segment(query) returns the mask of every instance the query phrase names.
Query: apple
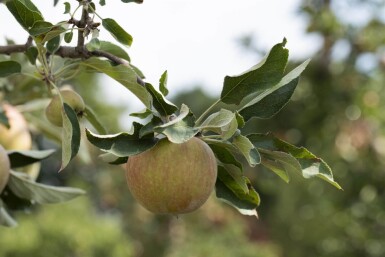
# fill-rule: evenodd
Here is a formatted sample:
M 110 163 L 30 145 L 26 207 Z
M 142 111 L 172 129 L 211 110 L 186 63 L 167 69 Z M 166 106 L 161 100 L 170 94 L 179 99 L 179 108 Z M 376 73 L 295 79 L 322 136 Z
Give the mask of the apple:
M 179 214 L 192 212 L 204 204 L 210 195 L 214 188 L 217 176 L 217 165 L 215 155 L 207 144 L 201 140 L 195 137 L 184 143 L 180 144 L 173 144 L 165 138 L 160 140 L 154 147 L 142 153 L 129 157 L 126 166 L 126 177 L 129 189 L 136 200 L 147 209 L 152 212 L 158 214 Z
M 10 174 L 10 162 L 6 151 L 2 145 L 0 143 L 0 194 L 4 189 L 8 181 Z
M 62 127 L 63 120 L 62 117 L 62 103 L 59 96 L 55 95 L 50 102 L 46 108 L 45 113 L 48 120 L 54 125 L 59 126 L 57 127 Z M 65 89 L 66 90 L 61 90 L 60 93 L 62 97 L 64 102 L 68 104 L 76 113 L 78 115 L 80 115 L 85 109 L 85 104 L 81 96 L 73 90 Z
M 12 150 L 30 150 L 32 146 L 32 142 L 31 135 L 29 131 L 27 122 L 23 116 L 18 109 L 11 105 L 7 104 L 3 104 L 2 107 L 8 119 L 10 125 L 9 129 L 0 123 L 0 143 L 5 149 Z
M 2 106 L 8 119 L 10 126 L 8 130 L 4 125 L 0 124 L 0 144 L 7 150 L 32 150 L 32 138 L 28 128 L 28 124 L 24 117 L 17 108 L 11 105 L 7 104 L 3 104 Z M 40 163 L 36 163 L 17 169 L 17 170 L 28 174 L 32 179 L 36 180 L 40 172 Z

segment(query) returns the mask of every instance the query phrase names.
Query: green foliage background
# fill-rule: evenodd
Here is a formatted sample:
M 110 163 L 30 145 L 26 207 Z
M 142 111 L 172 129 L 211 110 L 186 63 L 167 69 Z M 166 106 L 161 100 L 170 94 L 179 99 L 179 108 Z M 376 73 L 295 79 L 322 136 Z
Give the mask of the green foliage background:
M 381 256 L 385 255 L 384 198 L 384 111 L 384 75 L 385 67 L 383 46 L 385 42 L 380 39 L 384 29 L 383 19 L 378 15 L 378 11 L 384 8 L 384 1 L 302 1 L 302 14 L 308 17 L 308 32 L 321 36 L 323 42 L 321 48 L 301 78 L 299 90 L 295 94 L 290 104 L 272 120 L 264 122 L 257 121 L 255 126 L 280 133 L 293 143 L 307 147 L 323 157 L 333 169 L 337 181 L 341 182 L 344 192 L 338 192 L 316 181 L 306 184 L 299 180 L 292 181 L 288 186 L 284 185 L 278 188 L 265 179 L 265 173 L 260 172 L 257 182 L 269 197 L 265 202 L 270 200 L 270 206 L 261 210 L 274 239 L 285 251 L 285 256 Z M 349 23 L 345 15 L 350 11 L 364 9 L 370 11 L 369 20 L 361 24 Z M 250 124 L 249 129 L 253 129 L 254 125 Z
M 195 213 L 179 217 L 154 216 L 137 205 L 127 190 L 122 168 L 101 163 L 97 158 L 97 151 L 84 143 L 83 147 L 91 149 L 89 156 L 84 152 L 62 175 L 52 174 L 47 171 L 60 164 L 47 160 L 43 162 L 43 169 L 39 180 L 64 185 L 78 185 L 82 182 L 88 193 L 86 197 L 59 206 L 45 206 L 32 215 L 18 214 L 20 225 L 17 229 L 0 228 L 0 256 L 172 256 L 256 256 L 270 257 L 333 256 L 372 257 L 385 255 L 385 172 L 384 93 L 383 88 L 385 84 L 384 21 L 377 12 L 385 7 L 384 1 L 368 1 L 348 0 L 338 1 L 316 0 L 303 0 L 301 7 L 301 15 L 306 15 L 308 32 L 318 34 L 323 45 L 301 77 L 301 81 L 291 102 L 271 120 L 253 120 L 243 130 L 251 132 L 262 132 L 273 131 L 291 143 L 308 148 L 328 162 L 333 169 L 335 177 L 345 191 L 340 192 L 329 185 L 316 180 L 305 183 L 301 178 L 294 177 L 290 183 L 286 184 L 272 173 L 261 168 L 256 172 L 247 171 L 261 195 L 263 203 L 259 211 L 260 218 L 243 217 L 230 208 L 212 199 L 200 210 Z M 123 107 L 100 108 L 98 104 L 100 98 L 97 79 L 85 76 L 71 82 L 100 117 L 103 123 L 110 124 L 111 133 L 119 131 L 119 116 Z M 186 103 L 197 115 L 214 100 L 198 90 L 182 93 L 174 99 L 177 104 Z M 348 24 L 340 10 L 345 3 L 348 8 L 365 8 L 371 11 L 371 19 L 365 24 Z M 15 81 L 19 89 L 12 92 L 26 92 L 13 98 L 16 103 L 28 95 L 28 82 Z M 258 48 L 258 41 L 254 42 L 250 36 L 244 38 L 245 53 L 259 55 L 253 49 Z M 39 147 L 46 148 L 54 142 L 41 140 Z M 341 57 L 340 52 L 348 52 Z

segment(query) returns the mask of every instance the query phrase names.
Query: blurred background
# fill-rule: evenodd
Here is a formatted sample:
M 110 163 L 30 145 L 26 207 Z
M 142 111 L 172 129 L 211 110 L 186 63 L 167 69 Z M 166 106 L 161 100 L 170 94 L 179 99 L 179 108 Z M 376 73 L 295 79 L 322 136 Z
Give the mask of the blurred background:
M 244 127 L 246 133 L 271 131 L 293 144 L 306 147 L 326 161 L 333 169 L 335 178 L 345 190 L 339 191 L 323 181 L 294 179 L 288 184 L 261 167 L 246 171 L 262 198 L 258 219 L 243 216 L 213 197 L 198 211 L 178 218 L 152 215 L 137 204 L 128 192 L 122 167 L 105 164 L 98 159 L 98 151 L 84 142 L 82 154 L 62 173 L 57 174 L 60 156 L 43 161 L 38 180 L 49 184 L 78 186 L 87 190 L 87 196 L 61 205 L 37 207 L 30 213 L 15 213 L 20 227 L 10 229 L 0 228 L 0 257 L 48 256 L 81 257 L 95 256 L 174 257 L 240 256 L 261 257 L 385 256 L 385 114 L 384 110 L 385 60 L 385 2 L 381 0 L 304 0 L 290 1 L 290 6 L 282 12 L 280 0 L 270 4 L 255 0 L 255 12 L 263 10 L 265 4 L 274 6 L 268 14 L 272 22 L 239 23 L 240 27 L 260 27 L 278 32 L 266 35 L 267 39 L 259 32 L 251 30 L 234 31 L 234 27 L 228 27 L 232 34 L 231 43 L 214 40 L 213 45 L 232 44 L 240 61 L 235 71 L 226 66 L 201 76 L 200 69 L 211 70 L 212 65 L 227 62 L 226 51 L 222 57 L 213 55 L 208 62 L 201 59 L 199 69 L 186 68 L 182 76 L 188 72 L 185 82 L 180 78 L 169 81 L 172 100 L 178 104 L 185 103 L 198 115 L 219 96 L 223 75 L 241 72 L 254 64 L 276 43 L 281 42 L 284 35 L 288 37 L 288 47 L 293 55 L 288 70 L 309 56 L 313 59 L 303 75 L 293 98 L 281 112 L 270 120 L 253 120 Z M 109 124 L 109 132 L 114 133 L 128 127 L 132 119 L 126 114 L 139 108 L 128 97 L 129 105 L 124 101 L 104 102 L 102 95 L 111 81 L 83 74 L 70 82 L 99 116 L 104 124 Z M 10 88 L 9 99 L 15 105 L 24 103 L 32 81 L 21 82 L 16 80 L 7 82 Z M 168 63 L 157 60 L 163 68 L 144 66 L 152 60 L 139 55 L 132 59 L 148 76 L 154 84 Z M 59 148 L 55 142 L 40 135 L 36 126 L 31 126 L 37 148 Z M 216 30 L 201 33 L 198 29 L 190 38 L 216 35 Z M 181 66 L 190 61 L 179 52 L 178 60 Z M 202 50 L 198 48 L 185 49 L 187 57 Z M 312 46 L 297 45 L 295 35 Z M 150 18 L 144 18 L 140 23 L 158 23 Z M 142 5 L 136 5 L 135 9 L 156 3 L 146 2 Z M 179 34 L 183 27 L 166 33 Z M 201 1 L 204 14 L 210 9 Z M 294 27 L 284 28 L 285 20 Z M 155 46 L 160 37 L 149 43 Z M 141 38 L 128 28 L 135 38 Z M 198 20 L 201 13 L 193 13 Z M 170 78 L 179 72 L 170 72 Z M 136 46 L 128 52 L 134 54 Z M 290 16 L 297 22 L 290 23 Z M 176 40 L 175 45 L 185 44 Z M 165 1 L 173 5 L 177 1 Z M 108 90 L 113 98 L 114 90 Z M 1 31 L 5 24 L 1 20 Z M 168 15 L 163 8 L 163 16 Z M 277 15 L 274 10 L 285 15 Z M 14 34 L 6 34 L 11 39 Z M 173 44 L 168 51 L 173 52 Z

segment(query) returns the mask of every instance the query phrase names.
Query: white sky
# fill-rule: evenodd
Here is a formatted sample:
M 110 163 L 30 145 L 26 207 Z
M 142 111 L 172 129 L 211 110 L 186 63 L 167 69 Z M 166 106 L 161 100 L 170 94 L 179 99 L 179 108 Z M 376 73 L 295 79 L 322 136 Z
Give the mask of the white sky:
M 275 44 L 282 41 L 285 36 L 288 40 L 287 47 L 290 51 L 291 58 L 308 58 L 318 49 L 319 43 L 314 37 L 305 36 L 305 25 L 304 18 L 298 15 L 297 10 L 300 0 L 272 0 L 268 1 L 256 0 L 245 0 L 239 1 L 225 0 L 144 0 L 144 4 L 125 4 L 117 0 L 106 0 L 107 5 L 103 7 L 97 6 L 97 12 L 104 18 L 113 18 L 133 36 L 134 40 L 133 44 L 128 51 L 133 64 L 140 68 L 146 76 L 148 82 L 157 85 L 160 76 L 166 68 L 169 74 L 168 87 L 172 95 L 188 86 L 203 85 L 205 91 L 212 95 L 219 95 L 221 90 L 224 76 L 237 74 L 249 68 L 259 61 L 254 55 L 244 52 L 236 40 L 246 34 L 253 34 L 259 48 L 268 50 Z M 4 5 L 0 5 L 0 44 L 4 43 L 5 35 L 19 43 L 25 42 L 27 35 L 8 12 Z M 69 19 L 64 13 L 64 1 L 60 1 L 57 8 L 53 8 L 52 0 L 48 1 L 34 1 L 43 14 L 46 20 L 53 22 Z M 125 101 L 130 107 L 135 106 L 135 110 L 142 108 L 123 87 L 108 79 L 104 80 L 113 95 L 108 97 L 114 101 Z M 108 33 L 101 28 L 100 39 L 105 40 L 113 40 Z M 75 6 L 75 1 L 69 1 L 72 5 L 72 11 Z

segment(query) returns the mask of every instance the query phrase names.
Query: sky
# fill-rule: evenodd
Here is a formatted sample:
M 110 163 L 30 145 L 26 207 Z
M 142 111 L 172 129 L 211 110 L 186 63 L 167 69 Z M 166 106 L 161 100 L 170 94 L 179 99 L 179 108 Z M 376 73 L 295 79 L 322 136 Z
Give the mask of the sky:
M 224 76 L 239 74 L 259 62 L 260 57 L 244 50 L 238 42 L 240 38 L 246 35 L 253 35 L 258 48 L 267 52 L 274 44 L 281 42 L 284 37 L 288 39 L 287 47 L 290 51 L 290 59 L 303 59 L 311 57 L 317 50 L 320 43 L 315 36 L 305 35 L 305 18 L 297 13 L 300 0 L 272 0 L 268 1 L 256 0 L 244 0 L 240 1 L 226 0 L 144 0 L 143 4 L 126 4 L 116 0 L 106 0 L 107 5 L 103 7 L 97 5 L 97 13 L 104 18 L 113 18 L 129 33 L 133 36 L 134 40 L 131 48 L 126 48 L 134 65 L 140 68 L 146 76 L 146 80 L 156 86 L 163 71 L 168 70 L 168 87 L 172 95 L 200 84 L 204 91 L 213 96 L 218 96 L 221 91 Z M 4 43 L 5 36 L 14 40 L 18 43 L 26 42 L 27 35 L 8 12 L 4 5 L 0 5 L 0 44 Z M 136 112 L 144 107 L 122 86 L 109 79 L 104 77 L 102 81 L 105 86 L 107 98 L 114 102 L 123 102 Z M 60 1 L 56 8 L 52 7 L 51 1 L 33 1 L 43 14 L 46 20 L 53 23 L 68 19 L 64 12 L 64 1 Z M 100 29 L 100 39 L 114 41 L 107 31 Z M 74 11 L 76 1 L 69 1 Z

